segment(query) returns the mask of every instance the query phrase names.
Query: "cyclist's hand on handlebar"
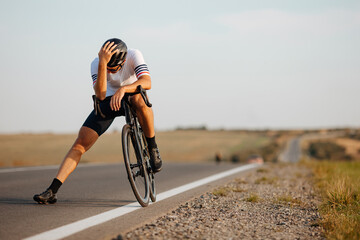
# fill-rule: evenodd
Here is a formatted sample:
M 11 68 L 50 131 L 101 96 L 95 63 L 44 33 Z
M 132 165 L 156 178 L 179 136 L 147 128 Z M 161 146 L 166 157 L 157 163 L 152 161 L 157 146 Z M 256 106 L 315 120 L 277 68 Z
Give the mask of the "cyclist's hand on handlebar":
M 121 107 L 121 101 L 125 94 L 125 92 L 123 88 L 119 88 L 116 92 L 111 98 L 110 103 L 110 108 L 114 111 L 119 111 Z
M 99 56 L 99 61 L 102 61 L 107 64 L 110 60 L 113 54 L 119 51 L 120 50 L 114 50 L 116 46 L 114 43 L 115 42 L 107 42 L 100 50 L 98 54 Z

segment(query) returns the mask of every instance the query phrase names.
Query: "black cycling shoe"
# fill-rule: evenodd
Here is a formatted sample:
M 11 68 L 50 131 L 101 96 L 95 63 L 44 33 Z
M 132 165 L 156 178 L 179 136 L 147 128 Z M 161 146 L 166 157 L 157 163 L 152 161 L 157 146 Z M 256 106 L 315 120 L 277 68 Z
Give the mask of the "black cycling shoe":
M 51 189 L 47 189 L 47 190 L 40 194 L 37 194 L 33 196 L 33 199 L 40 204 L 53 204 L 57 202 L 57 198 L 56 196 Z
M 150 162 L 152 169 L 155 173 L 161 171 L 162 167 L 162 160 L 160 155 L 159 150 L 158 148 L 154 148 L 150 150 Z

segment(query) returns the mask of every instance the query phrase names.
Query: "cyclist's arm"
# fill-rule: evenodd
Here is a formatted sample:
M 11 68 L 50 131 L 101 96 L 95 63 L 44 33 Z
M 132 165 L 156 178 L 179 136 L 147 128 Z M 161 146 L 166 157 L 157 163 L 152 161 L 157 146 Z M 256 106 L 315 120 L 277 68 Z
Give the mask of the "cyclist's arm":
M 136 81 L 132 84 L 125 86 L 122 87 L 125 89 L 123 89 L 125 93 L 133 93 L 137 91 L 139 85 L 141 85 L 143 89 L 148 90 L 152 89 L 151 88 L 151 79 L 148 67 L 144 60 L 142 53 L 138 50 L 134 49 L 132 52 L 132 57 L 131 61 L 129 61 L 130 66 L 134 69 L 134 72 L 137 77 L 137 81 Z
M 106 95 L 107 83 L 107 63 L 100 61 L 99 62 L 98 71 L 97 80 L 94 86 L 94 89 L 96 97 L 101 100 L 105 99 Z
M 116 92 L 111 99 L 110 104 L 111 109 L 117 111 L 121 108 L 121 99 L 124 97 L 125 93 L 135 93 L 137 90 L 139 85 L 140 85 L 146 90 L 150 90 L 151 88 L 151 77 L 148 75 L 143 75 L 139 77 L 138 80 L 131 84 L 124 86 L 120 87 Z
M 113 49 L 117 46 L 112 42 L 107 42 L 100 50 L 98 54 L 99 56 L 98 74 L 96 84 L 95 82 L 94 88 L 95 94 L 98 99 L 103 100 L 104 100 L 106 96 L 107 82 L 107 64 L 110 60 L 113 54 L 119 50 L 115 50 Z
M 124 86 L 120 87 L 123 88 L 125 94 L 126 93 L 135 93 L 137 90 L 139 85 L 140 85 L 146 90 L 150 90 L 151 88 L 151 79 L 150 75 L 142 75 L 144 76 L 140 76 L 138 80 L 133 83 L 129 85 Z

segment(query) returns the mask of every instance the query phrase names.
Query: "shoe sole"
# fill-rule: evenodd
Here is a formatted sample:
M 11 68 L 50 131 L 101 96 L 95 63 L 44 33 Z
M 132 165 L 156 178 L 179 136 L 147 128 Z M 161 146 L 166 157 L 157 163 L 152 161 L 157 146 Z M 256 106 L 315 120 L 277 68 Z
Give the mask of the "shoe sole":
M 160 172 L 162 169 L 162 167 L 158 168 L 158 170 L 155 166 L 154 167 L 152 163 L 150 163 L 152 172 L 155 173 Z
M 33 198 L 34 200 L 35 201 L 39 204 L 46 204 L 44 205 L 49 204 L 55 204 L 57 201 L 57 199 L 55 199 L 48 201 L 44 201 L 35 197 Z
M 160 169 L 154 169 L 153 172 L 156 173 L 160 172 L 162 169 L 163 168 L 158 168 Z

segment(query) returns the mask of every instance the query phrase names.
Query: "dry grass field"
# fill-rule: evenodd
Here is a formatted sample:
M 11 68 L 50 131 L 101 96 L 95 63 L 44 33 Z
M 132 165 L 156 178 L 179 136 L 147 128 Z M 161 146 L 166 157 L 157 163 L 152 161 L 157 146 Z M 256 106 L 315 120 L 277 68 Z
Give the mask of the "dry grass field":
M 332 136 L 326 137 L 326 135 L 323 135 L 318 138 L 303 139 L 301 146 L 303 152 L 309 155 L 309 149 L 311 144 L 321 143 L 327 145 L 327 149 L 322 149 L 323 153 L 326 153 L 323 151 L 327 151 L 329 156 L 334 155 L 335 157 L 335 147 L 344 149 L 340 151 L 344 152 L 338 156 L 345 156 L 343 158 L 337 159 L 331 159 L 334 160 L 351 160 L 360 161 L 360 129 L 354 129 L 350 130 L 346 129 L 340 132 L 343 133 L 338 136 Z M 330 158 L 325 160 L 331 160 Z
M 354 159 L 360 159 L 360 141 L 358 140 L 346 138 L 338 138 L 334 140 L 337 144 L 344 147 L 346 151 L 346 153 L 354 157 Z
M 303 159 L 303 164 L 313 169 L 313 177 L 317 192 L 322 197 L 322 202 L 319 207 L 319 211 L 322 217 L 319 223 L 324 228 L 324 235 L 326 239 L 360 239 L 360 184 L 359 180 L 360 172 L 360 129 L 350 129 L 345 131 L 341 136 L 326 139 L 306 141 L 303 146 L 307 147 L 303 150 L 309 154 L 308 157 Z M 312 150 L 317 150 L 314 152 L 309 149 L 313 146 Z M 316 153 L 311 156 L 310 153 Z
M 269 132 L 235 131 L 215 131 L 193 130 L 180 130 L 174 131 L 158 132 L 156 137 L 164 161 L 179 162 L 191 162 L 214 161 L 215 155 L 218 151 L 222 154 L 224 158 L 228 158 L 232 153 L 242 149 L 262 147 L 271 141 L 273 133 Z M 56 165 L 60 163 L 75 139 L 76 134 L 18 134 L 16 135 L 0 135 L 0 167 L 26 166 L 49 165 Z M 81 162 L 117 162 L 122 160 L 121 133 L 110 133 L 103 135 L 93 147 L 83 157 Z

